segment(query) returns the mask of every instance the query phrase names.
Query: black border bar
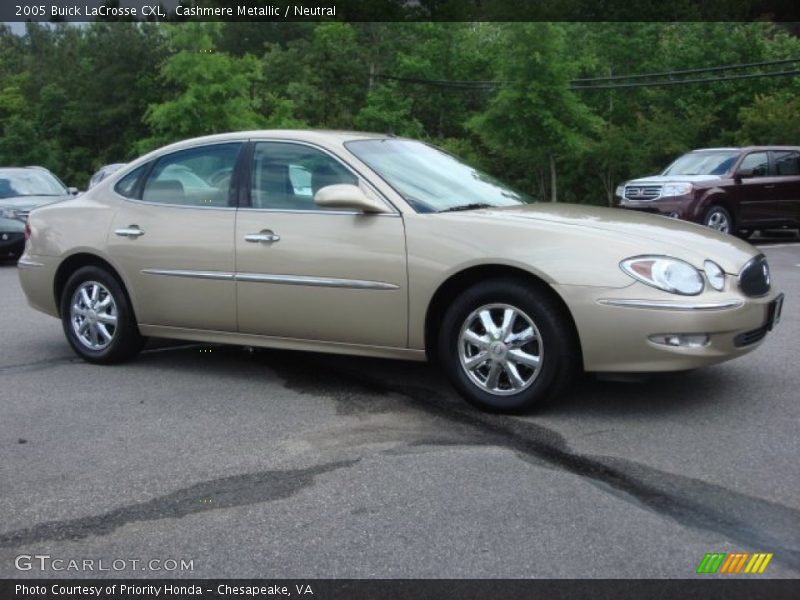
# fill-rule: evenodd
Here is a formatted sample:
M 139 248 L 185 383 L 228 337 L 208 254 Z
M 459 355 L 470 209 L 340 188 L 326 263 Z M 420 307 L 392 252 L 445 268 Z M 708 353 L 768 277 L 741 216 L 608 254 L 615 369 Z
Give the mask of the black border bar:
M 54 580 L 0 579 L 0 597 L 6 600 L 80 600 L 89 599 L 116 600 L 206 599 L 210 600 L 300 598 L 316 600 L 490 600 L 568 599 L 573 600 L 622 600 L 644 598 L 648 600 L 698 598 L 705 600 L 779 600 L 800 598 L 800 580 L 777 580 L 748 578 L 732 575 L 727 578 L 707 579 L 703 576 L 684 580 L 633 580 L 615 579 L 593 580 L 460 580 L 438 579 L 434 580 L 278 579 L 243 580 L 201 579 L 188 580 L 184 579 L 164 580 L 130 579 Z M 265 589 L 257 594 L 237 593 L 228 590 L 242 590 L 249 587 Z M 140 593 L 124 593 L 122 585 L 142 588 Z M 44 593 L 29 593 L 34 586 Z M 16 586 L 26 586 L 28 593 L 24 593 Z M 68 593 L 86 587 L 86 592 Z M 287 593 L 273 593 L 284 588 Z
M 800 3 L 795 0 L 637 0 L 633 3 L 628 0 L 308 0 L 180 0 L 181 6 L 201 8 L 207 16 L 178 14 L 178 0 L 4 0 L 0 5 L 0 22 L 25 22 L 118 20 L 310 22 L 324 20 L 359 22 L 448 21 L 740 21 L 766 20 L 785 22 L 800 22 Z M 100 6 L 104 7 L 102 16 L 92 11 Z

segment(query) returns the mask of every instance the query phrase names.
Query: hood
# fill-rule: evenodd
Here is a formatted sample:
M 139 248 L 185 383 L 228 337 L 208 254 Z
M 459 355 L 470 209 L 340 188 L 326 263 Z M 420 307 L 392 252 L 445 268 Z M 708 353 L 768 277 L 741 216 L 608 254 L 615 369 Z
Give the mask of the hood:
M 553 204 L 539 203 L 535 204 L 476 210 L 469 213 L 486 218 L 513 222 L 528 221 L 531 225 L 556 226 L 606 232 L 611 239 L 624 236 L 641 247 L 641 254 L 667 254 L 687 260 L 700 269 L 705 259 L 716 261 L 728 274 L 737 274 L 752 257 L 758 255 L 759 251 L 748 243 L 733 236 L 721 233 L 703 226 L 667 217 L 629 210 L 582 205 L 557 203 Z
M 625 182 L 624 185 L 647 184 L 661 184 L 671 182 L 683 182 L 696 183 L 712 181 L 718 181 L 722 178 L 717 175 L 683 175 L 676 174 L 664 176 L 660 175 L 639 178 L 631 180 Z
M 15 219 L 8 219 L 0 217 L 0 233 L 19 233 L 24 232 L 25 228 L 25 224 L 21 220 Z
M 11 208 L 16 210 L 29 211 L 40 206 L 72 198 L 75 197 L 71 195 L 55 196 L 43 195 L 45 196 L 18 196 L 6 198 L 0 198 L 0 209 L 5 208 Z

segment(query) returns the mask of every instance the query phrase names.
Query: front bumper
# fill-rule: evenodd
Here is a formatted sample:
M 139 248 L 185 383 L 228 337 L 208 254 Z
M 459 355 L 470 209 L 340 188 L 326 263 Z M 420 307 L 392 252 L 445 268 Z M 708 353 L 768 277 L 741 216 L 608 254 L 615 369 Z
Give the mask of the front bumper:
M 25 245 L 24 232 L 14 232 L 0 231 L 0 258 L 18 257 L 23 253 Z
M 726 361 L 748 353 L 758 347 L 767 334 L 771 303 L 780 295 L 774 290 L 762 298 L 747 298 L 732 288 L 719 292 L 708 291 L 694 297 L 683 297 L 664 293 L 637 282 L 626 288 L 618 289 L 578 286 L 553 286 L 570 308 L 581 341 L 585 370 L 593 372 L 650 372 L 687 370 Z M 697 347 L 664 345 L 651 340 L 652 335 L 701 335 L 708 335 L 708 344 Z
M 694 220 L 694 215 L 689 209 L 689 205 L 691 198 L 687 196 L 675 196 L 677 197 L 662 198 L 650 201 L 640 201 L 625 199 L 620 200 L 619 207 L 624 209 L 633 210 L 688 220 Z

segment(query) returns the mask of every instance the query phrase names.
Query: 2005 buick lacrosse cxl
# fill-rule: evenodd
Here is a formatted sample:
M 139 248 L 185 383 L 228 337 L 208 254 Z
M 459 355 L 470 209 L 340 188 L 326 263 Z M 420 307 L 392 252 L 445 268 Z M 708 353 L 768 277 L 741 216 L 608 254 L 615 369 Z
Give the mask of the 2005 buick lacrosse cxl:
M 424 143 L 385 135 L 314 131 L 251 131 L 209 136 L 173 144 L 135 160 L 77 199 L 33 210 L 28 221 L 26 250 L 19 263 L 20 279 L 31 306 L 61 319 L 68 343 L 86 361 L 112 364 L 135 356 L 146 336 L 439 362 L 464 399 L 485 410 L 524 411 L 559 395 L 578 372 L 644 372 L 685 370 L 738 357 L 754 349 L 778 321 L 783 297 L 771 288 L 767 260 L 750 244 L 707 228 L 663 217 L 587 206 L 536 203 L 497 180 Z

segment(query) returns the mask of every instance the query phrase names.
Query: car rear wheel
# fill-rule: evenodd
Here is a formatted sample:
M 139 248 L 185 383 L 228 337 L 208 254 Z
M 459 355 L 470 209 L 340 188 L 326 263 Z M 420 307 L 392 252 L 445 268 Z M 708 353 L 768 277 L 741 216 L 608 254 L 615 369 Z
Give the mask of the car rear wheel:
M 523 412 L 545 404 L 566 389 L 579 363 L 579 355 L 569 320 L 562 306 L 550 295 L 522 281 L 501 279 L 487 281 L 470 288 L 455 300 L 446 313 L 439 334 L 438 352 L 440 361 L 453 385 L 468 402 L 489 412 Z
M 89 362 L 104 364 L 118 363 L 135 356 L 140 350 L 145 340 L 139 333 L 128 298 L 114 276 L 98 266 L 86 266 L 75 271 L 67 281 L 61 297 L 60 308 L 63 328 L 68 341 L 76 353 Z
M 710 228 L 725 233 L 731 233 L 733 230 L 733 220 L 728 210 L 721 206 L 712 206 L 707 212 L 704 219 L 704 224 Z

